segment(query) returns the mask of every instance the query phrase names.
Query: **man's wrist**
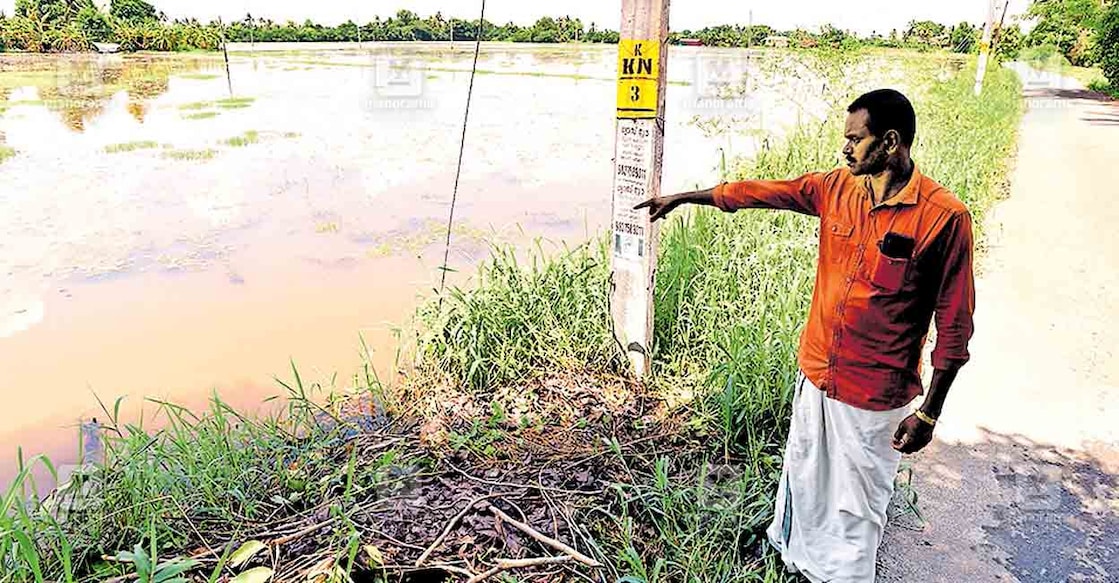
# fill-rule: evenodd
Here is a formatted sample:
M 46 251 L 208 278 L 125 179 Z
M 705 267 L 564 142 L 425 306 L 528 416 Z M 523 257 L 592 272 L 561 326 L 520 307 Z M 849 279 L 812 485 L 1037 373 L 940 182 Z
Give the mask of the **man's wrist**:
M 704 203 L 713 200 L 713 190 L 702 190 L 700 191 L 693 191 L 679 195 L 682 202 L 695 203 Z
M 920 409 L 917 409 L 914 414 L 919 420 L 930 426 L 935 426 L 938 420 L 937 417 L 931 415 L 925 412 Z
M 667 198 L 675 207 L 683 204 L 708 205 L 714 205 L 713 189 L 696 191 L 682 192 L 677 194 L 669 195 Z

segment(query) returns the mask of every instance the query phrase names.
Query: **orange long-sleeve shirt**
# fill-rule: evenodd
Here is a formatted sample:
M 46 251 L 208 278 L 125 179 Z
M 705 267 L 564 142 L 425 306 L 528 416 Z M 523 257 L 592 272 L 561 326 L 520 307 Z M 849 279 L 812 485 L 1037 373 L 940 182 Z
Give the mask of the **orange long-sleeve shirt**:
M 969 358 L 967 347 L 973 331 L 974 292 L 972 223 L 967 207 L 952 194 L 914 168 L 912 179 L 896 196 L 872 208 L 868 179 L 854 176 L 846 169 L 810 174 L 788 181 L 747 181 L 720 185 L 714 192 L 715 204 L 726 212 L 744 208 L 784 209 L 821 217 L 818 266 L 813 299 L 807 324 L 802 333 L 798 361 L 805 375 L 830 397 L 862 409 L 887 410 L 904 406 L 923 392 L 919 369 L 922 349 L 934 314 L 938 334 L 931 362 L 936 369 L 962 366 Z M 879 245 L 887 231 L 913 239 L 915 246 L 910 258 L 890 259 L 881 253 Z

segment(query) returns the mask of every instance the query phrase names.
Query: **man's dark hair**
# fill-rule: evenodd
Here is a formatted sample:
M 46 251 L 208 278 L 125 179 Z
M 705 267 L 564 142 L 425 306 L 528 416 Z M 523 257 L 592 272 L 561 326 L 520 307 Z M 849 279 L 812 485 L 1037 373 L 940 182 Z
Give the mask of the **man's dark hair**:
M 868 113 L 868 130 L 876 137 L 881 138 L 887 131 L 892 129 L 897 131 L 904 146 L 912 146 L 916 133 L 916 114 L 910 101 L 900 92 L 890 89 L 879 89 L 865 94 L 857 98 L 848 108 L 848 114 L 865 109 Z

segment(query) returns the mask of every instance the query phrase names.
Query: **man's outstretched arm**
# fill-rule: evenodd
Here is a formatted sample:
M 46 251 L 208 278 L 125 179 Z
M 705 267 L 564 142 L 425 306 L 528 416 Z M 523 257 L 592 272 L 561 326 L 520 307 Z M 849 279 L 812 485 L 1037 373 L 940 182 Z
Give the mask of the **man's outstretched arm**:
M 722 184 L 713 188 L 654 198 L 637 205 L 636 209 L 648 208 L 653 221 L 661 219 L 683 204 L 696 204 L 717 207 L 728 212 L 748 208 L 762 208 L 788 210 L 816 216 L 820 215 L 820 195 L 825 174 L 808 174 L 792 180 L 774 181 L 745 181 Z
M 686 204 L 692 204 L 708 206 L 715 206 L 714 193 L 715 187 L 705 190 L 682 193 L 650 199 L 636 206 L 635 210 L 648 208 L 653 222 L 662 219 L 679 206 Z

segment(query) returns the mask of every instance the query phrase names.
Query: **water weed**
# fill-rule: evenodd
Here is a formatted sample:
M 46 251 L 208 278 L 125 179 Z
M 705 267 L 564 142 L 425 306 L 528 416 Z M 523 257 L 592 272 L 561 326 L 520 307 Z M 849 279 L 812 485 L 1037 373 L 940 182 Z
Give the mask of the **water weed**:
M 250 130 L 241 135 L 225 140 L 221 143 L 233 147 L 244 147 L 258 142 L 260 137 L 259 132 L 254 130 Z
M 112 144 L 105 147 L 104 151 L 111 154 L 116 153 L 124 153 L 144 149 L 151 149 L 159 147 L 159 143 L 152 141 L 135 141 L 131 142 L 128 142 L 116 144 Z
M 216 117 L 220 114 L 218 112 L 210 111 L 205 111 L 196 113 L 184 115 L 182 119 L 196 120 L 211 119 Z
M 213 104 L 222 109 L 241 109 L 250 107 L 255 102 L 255 98 L 249 97 L 242 97 L 238 98 L 229 98 L 216 101 Z

